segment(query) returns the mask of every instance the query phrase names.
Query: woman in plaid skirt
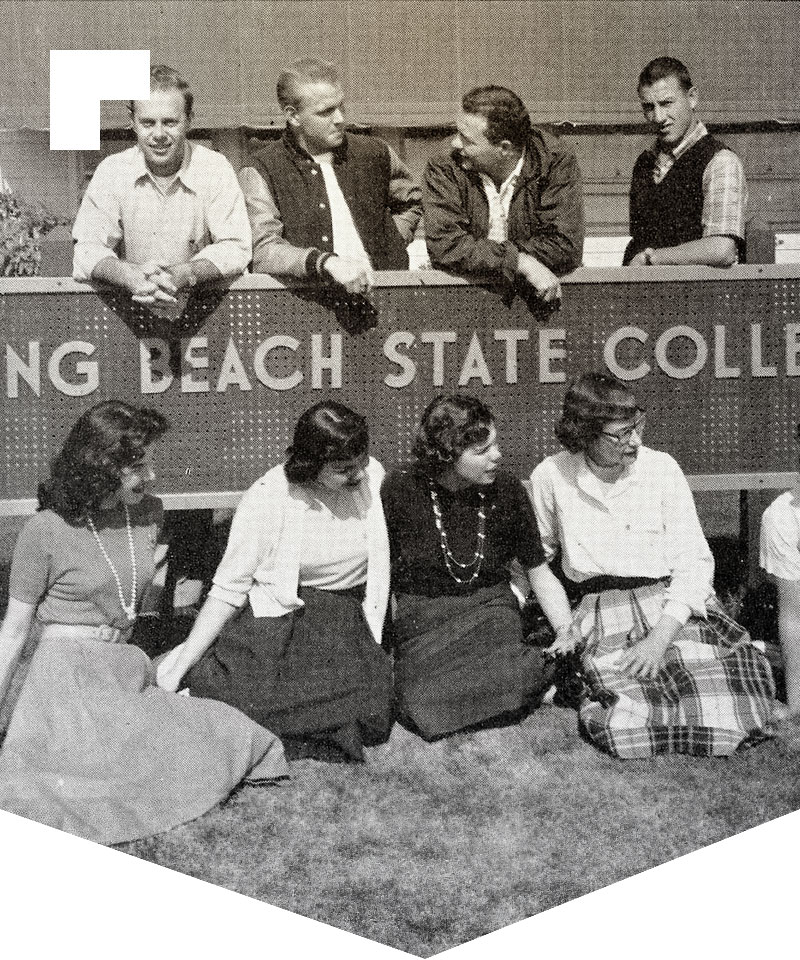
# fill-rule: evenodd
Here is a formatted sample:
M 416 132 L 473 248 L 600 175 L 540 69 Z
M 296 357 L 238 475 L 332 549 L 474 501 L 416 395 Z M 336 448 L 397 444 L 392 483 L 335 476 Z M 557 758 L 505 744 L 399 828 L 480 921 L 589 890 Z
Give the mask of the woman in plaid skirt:
M 532 473 L 534 504 L 543 544 L 549 560 L 559 552 L 565 588 L 556 620 L 553 652 L 560 655 L 579 647 L 587 684 L 579 706 L 582 729 L 598 747 L 621 758 L 639 758 L 661 753 L 683 753 L 708 756 L 728 755 L 744 743 L 762 739 L 773 710 L 774 687 L 769 662 L 741 627 L 725 615 L 712 592 L 713 559 L 699 523 L 691 491 L 678 464 L 670 455 L 642 446 L 645 414 L 626 385 L 605 374 L 587 374 L 570 385 L 556 435 L 566 450 L 544 460 Z

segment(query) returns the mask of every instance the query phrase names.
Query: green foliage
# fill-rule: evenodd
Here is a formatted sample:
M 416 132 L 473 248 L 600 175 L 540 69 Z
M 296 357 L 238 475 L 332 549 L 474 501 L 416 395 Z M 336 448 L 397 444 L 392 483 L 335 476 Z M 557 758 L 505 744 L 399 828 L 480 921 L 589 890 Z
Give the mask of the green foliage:
M 57 226 L 68 223 L 68 220 L 54 216 L 41 205 L 28 203 L 17 198 L 10 190 L 0 190 L 0 275 L 8 277 L 37 276 L 41 265 L 41 239 Z

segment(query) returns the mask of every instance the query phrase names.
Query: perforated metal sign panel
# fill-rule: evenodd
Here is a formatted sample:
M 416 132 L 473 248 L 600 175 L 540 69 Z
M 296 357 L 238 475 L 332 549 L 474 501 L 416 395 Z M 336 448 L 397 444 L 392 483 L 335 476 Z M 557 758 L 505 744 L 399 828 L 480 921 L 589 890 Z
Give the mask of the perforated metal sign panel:
M 553 314 L 530 309 L 520 298 L 507 306 L 499 290 L 465 285 L 440 285 L 421 274 L 376 289 L 377 326 L 366 330 L 371 318 L 301 290 L 255 287 L 242 280 L 230 291 L 199 296 L 179 319 L 154 318 L 116 293 L 97 294 L 60 280 L 61 291 L 37 292 L 34 284 L 4 284 L 0 298 L 0 347 L 3 352 L 0 425 L 0 500 L 30 499 L 73 421 L 98 400 L 113 396 L 160 409 L 174 425 L 157 449 L 161 488 L 165 493 L 240 491 L 282 457 L 299 414 L 317 400 L 331 395 L 368 415 L 375 455 L 388 464 L 406 459 L 421 410 L 437 392 L 463 390 L 479 395 L 494 409 L 507 466 L 521 476 L 558 447 L 553 435 L 567 381 L 585 370 L 608 369 L 627 380 L 649 413 L 647 442 L 674 454 L 689 475 L 791 471 L 796 459 L 793 430 L 800 417 L 800 276 L 741 276 L 737 279 L 726 277 L 649 282 L 612 270 L 613 281 L 565 283 L 563 310 Z

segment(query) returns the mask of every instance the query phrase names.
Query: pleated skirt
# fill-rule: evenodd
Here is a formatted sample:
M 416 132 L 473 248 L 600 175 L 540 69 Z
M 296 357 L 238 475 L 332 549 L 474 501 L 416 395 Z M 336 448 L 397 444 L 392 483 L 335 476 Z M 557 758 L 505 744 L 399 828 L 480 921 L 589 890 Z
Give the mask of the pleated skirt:
M 627 650 L 659 620 L 664 602 L 664 585 L 660 583 L 631 590 L 607 590 L 585 596 L 574 614 L 586 643 L 581 661 L 589 686 L 580 706 L 580 721 L 585 734 L 601 749 L 620 758 L 639 758 L 668 753 L 726 757 L 742 745 L 764 739 L 773 709 L 775 689 L 769 661 L 741 626 L 729 618 L 715 601 L 709 602 L 707 619 L 692 617 L 665 653 L 665 664 L 653 680 L 641 680 L 622 673 L 616 666 Z

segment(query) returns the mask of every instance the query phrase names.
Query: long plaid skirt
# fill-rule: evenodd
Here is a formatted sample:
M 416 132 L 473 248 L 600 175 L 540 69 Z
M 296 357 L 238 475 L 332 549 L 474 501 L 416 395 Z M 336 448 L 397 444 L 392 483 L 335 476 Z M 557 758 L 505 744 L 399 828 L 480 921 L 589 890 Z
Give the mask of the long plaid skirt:
M 727 756 L 743 744 L 763 739 L 772 712 L 775 689 L 769 662 L 742 627 L 726 616 L 714 599 L 708 605 L 707 620 L 692 617 L 666 652 L 664 666 L 653 680 L 640 680 L 621 673 L 616 666 L 630 646 L 643 636 L 662 615 L 665 585 L 659 583 L 630 590 L 609 590 L 584 596 L 575 612 L 575 623 L 579 625 L 586 644 L 581 660 L 588 684 L 580 706 L 580 721 L 585 734 L 601 749 L 620 758 L 641 758 L 664 753 L 679 753 L 706 756 Z

